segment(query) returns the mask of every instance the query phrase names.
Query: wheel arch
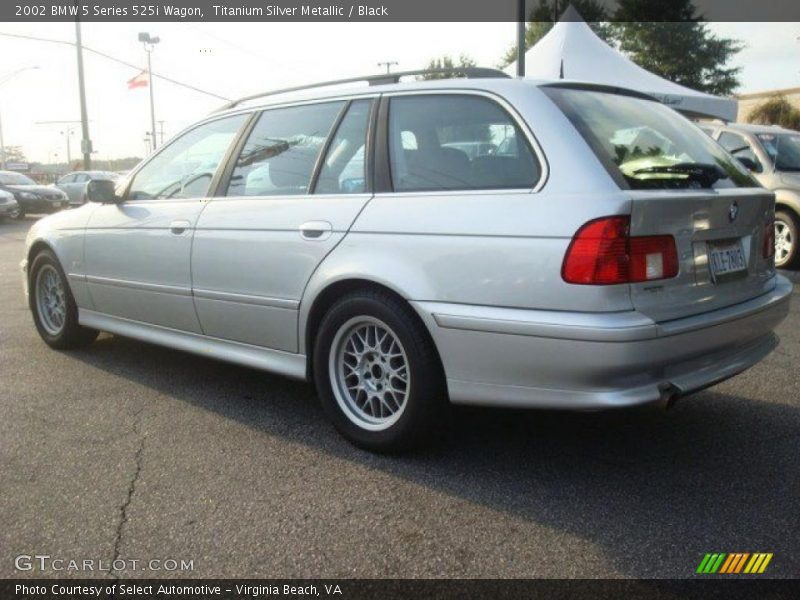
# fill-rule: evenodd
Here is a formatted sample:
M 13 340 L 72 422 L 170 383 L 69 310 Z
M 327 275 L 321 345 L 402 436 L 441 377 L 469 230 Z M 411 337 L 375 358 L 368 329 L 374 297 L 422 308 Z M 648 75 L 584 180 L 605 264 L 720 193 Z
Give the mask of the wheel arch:
M 34 299 L 33 289 L 34 283 L 32 279 L 32 269 L 33 263 L 37 256 L 44 251 L 48 251 L 53 254 L 63 271 L 65 269 L 62 261 L 53 245 L 44 239 L 38 239 L 31 244 L 26 257 L 27 259 L 27 270 L 26 274 L 27 280 L 28 299 L 30 308 L 33 309 L 32 303 Z M 65 276 L 65 285 L 72 291 L 69 278 Z
M 781 189 L 775 191 L 776 196 L 775 203 L 775 210 L 787 210 L 791 212 L 799 222 L 800 220 L 800 194 L 792 190 L 779 190 Z
M 300 332 L 299 338 L 302 344 L 301 349 L 307 355 L 307 378 L 313 382 L 313 348 L 320 325 L 327 312 L 337 299 L 349 293 L 359 290 L 374 290 L 381 291 L 391 296 L 408 307 L 414 318 L 424 332 L 435 351 L 441 368 L 442 363 L 438 348 L 425 322 L 408 300 L 401 292 L 391 286 L 381 282 L 361 276 L 344 277 L 330 282 L 319 290 L 311 301 L 304 319 L 302 314 L 299 322 Z
M 29 266 L 38 254 L 44 250 L 48 250 L 54 254 L 58 258 L 56 251 L 50 243 L 42 239 L 38 239 L 32 243 L 28 251 L 27 258 Z

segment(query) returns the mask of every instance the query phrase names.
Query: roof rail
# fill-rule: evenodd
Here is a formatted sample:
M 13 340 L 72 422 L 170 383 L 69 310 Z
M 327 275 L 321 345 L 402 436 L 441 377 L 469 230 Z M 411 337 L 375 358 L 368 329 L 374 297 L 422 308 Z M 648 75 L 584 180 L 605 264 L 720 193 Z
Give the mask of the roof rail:
M 511 78 L 504 72 L 493 68 L 471 67 L 464 67 L 460 68 L 428 69 L 399 72 L 349 78 L 274 90 L 242 97 L 226 104 L 213 112 L 219 112 L 233 108 L 245 102 L 255 99 L 298 91 L 331 86 L 365 81 L 371 86 L 398 83 L 402 77 L 424 75 L 451 75 L 455 77 L 474 78 Z

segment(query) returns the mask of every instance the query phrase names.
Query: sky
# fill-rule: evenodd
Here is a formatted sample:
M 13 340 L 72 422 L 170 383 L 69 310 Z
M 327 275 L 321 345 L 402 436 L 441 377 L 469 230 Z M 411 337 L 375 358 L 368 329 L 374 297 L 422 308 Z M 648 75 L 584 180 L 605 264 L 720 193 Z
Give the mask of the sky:
M 515 39 L 516 23 L 125 23 L 83 23 L 83 45 L 145 68 L 146 55 L 136 36 L 142 30 L 161 37 L 153 55 L 153 71 L 231 99 L 259 91 L 378 72 L 378 61 L 397 61 L 396 70 L 423 69 L 433 56 L 468 54 L 481 66 L 494 66 Z M 72 160 L 79 158 L 80 125 L 48 124 L 42 121 L 74 121 L 80 119 L 75 50 L 69 46 L 0 36 L 0 81 L 11 72 L 26 67 L 39 67 L 21 72 L 0 85 L 0 113 L 6 146 L 21 146 L 31 162 L 66 161 L 66 127 L 75 128 L 71 138 Z M 90 133 L 98 159 L 144 155 L 144 137 L 150 126 L 149 97 L 146 86 L 130 90 L 125 83 L 140 71 L 84 51 Z M 740 93 L 800 86 L 800 23 L 712 23 L 713 32 L 742 40 L 747 46 L 732 63 L 742 68 Z M 156 79 L 154 87 L 157 121 L 162 121 L 166 139 L 221 105 L 224 101 Z M 0 33 L 13 33 L 74 42 L 74 23 L 0 23 Z

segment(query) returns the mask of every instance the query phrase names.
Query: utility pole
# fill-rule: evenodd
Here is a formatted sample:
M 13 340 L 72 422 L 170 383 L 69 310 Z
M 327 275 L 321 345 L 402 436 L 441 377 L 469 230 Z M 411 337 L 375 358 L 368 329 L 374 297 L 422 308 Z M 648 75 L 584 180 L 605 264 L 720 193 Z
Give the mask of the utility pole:
M 381 62 L 377 63 L 378 68 L 379 67 L 384 66 L 386 67 L 386 73 L 389 74 L 392 66 L 397 66 L 399 63 L 396 61 L 384 61 L 386 62 Z
M 0 170 L 6 170 L 6 157 L 4 140 L 3 135 L 2 123 L 2 119 L 0 117 Z
M 66 137 L 66 147 L 67 153 L 66 153 L 68 169 L 71 169 L 71 153 L 70 138 L 77 126 L 77 125 L 82 124 L 82 121 L 70 120 L 53 120 L 49 121 L 37 121 L 36 125 L 63 125 L 64 129 L 58 132 Z
M 156 133 L 156 122 L 154 108 L 153 76 L 151 62 L 151 55 L 155 45 L 160 42 L 160 37 L 152 37 L 148 32 L 142 32 L 138 34 L 138 40 L 143 43 L 144 48 L 147 55 L 147 61 L 148 83 L 150 99 L 151 125 L 151 136 L 152 150 L 155 150 L 157 146 Z
M 518 12 L 517 35 L 517 76 L 524 77 L 525 73 L 525 37 L 526 29 L 525 0 L 518 0 Z
M 84 170 L 91 170 L 91 161 L 92 145 L 89 134 L 89 129 L 85 87 L 81 32 L 81 27 L 80 22 L 76 20 L 76 43 L 79 89 L 82 132 L 81 149 L 83 156 Z M 67 133 L 68 144 L 69 142 L 69 133 Z

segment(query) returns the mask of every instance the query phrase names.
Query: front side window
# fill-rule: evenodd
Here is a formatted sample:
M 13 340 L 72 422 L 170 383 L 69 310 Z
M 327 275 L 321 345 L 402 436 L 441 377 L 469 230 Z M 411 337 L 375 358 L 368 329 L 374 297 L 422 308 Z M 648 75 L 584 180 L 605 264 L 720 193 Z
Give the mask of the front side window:
M 540 177 L 541 168 L 521 130 L 508 113 L 492 100 L 479 96 L 446 94 L 393 97 L 390 101 L 389 114 L 389 148 L 392 181 L 395 191 L 426 191 L 519 188 L 533 188 Z
M 747 171 L 727 154 L 720 146 L 689 121 L 670 108 L 654 100 L 598 90 L 551 86 L 542 86 L 542 90 L 553 100 L 579 132 L 615 181 L 624 189 L 662 189 L 744 187 L 758 187 L 757 183 Z
M 742 136 L 729 132 L 723 132 L 718 139 L 719 144 L 742 163 L 747 168 L 756 172 L 762 172 L 763 168 L 757 156 L 749 142 Z
M 76 175 L 74 174 L 70 174 L 65 176 L 64 176 L 58 180 L 59 185 L 60 184 L 66 184 L 71 183 L 75 181 Z
M 307 194 L 318 156 L 344 103 L 339 101 L 266 110 L 261 115 L 236 161 L 227 192 L 227 196 L 266 196 Z
M 800 171 L 800 134 L 792 133 L 761 133 L 756 136 L 778 171 L 791 172 L 796 172 Z
M 201 198 L 207 195 L 212 180 L 220 163 L 247 116 L 248 115 L 235 115 L 206 123 L 194 128 L 172 142 L 162 150 L 134 176 L 128 196 L 129 200 L 141 200 L 175 198 Z

